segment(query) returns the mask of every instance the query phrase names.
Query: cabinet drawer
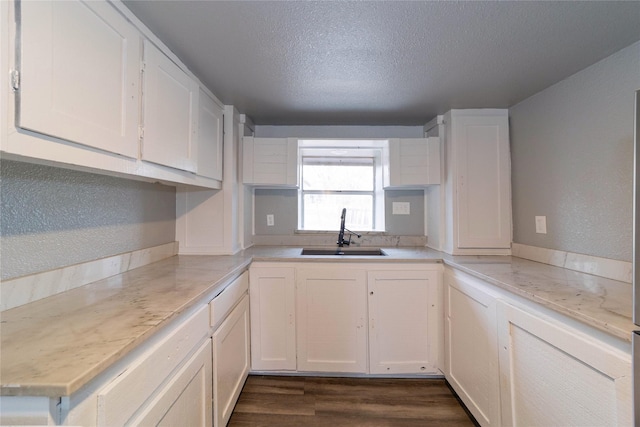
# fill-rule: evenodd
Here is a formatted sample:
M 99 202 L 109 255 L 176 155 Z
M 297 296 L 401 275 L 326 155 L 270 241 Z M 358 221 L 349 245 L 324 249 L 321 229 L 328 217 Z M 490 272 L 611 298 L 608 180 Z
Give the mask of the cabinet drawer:
M 203 307 L 176 327 L 167 335 L 132 363 L 123 373 L 98 393 L 98 425 L 108 426 L 119 425 L 124 425 L 156 390 L 161 386 L 170 375 L 201 341 L 207 334 L 209 329 L 207 307 Z
M 217 327 L 231 311 L 249 289 L 249 277 L 248 272 L 244 272 L 241 276 L 236 279 L 211 301 L 210 305 L 210 325 L 213 327 Z

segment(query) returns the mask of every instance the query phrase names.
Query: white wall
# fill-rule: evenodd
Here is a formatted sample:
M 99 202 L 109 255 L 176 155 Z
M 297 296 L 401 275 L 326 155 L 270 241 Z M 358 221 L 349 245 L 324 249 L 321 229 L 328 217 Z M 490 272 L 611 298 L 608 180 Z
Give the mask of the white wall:
M 632 187 L 634 102 L 635 90 L 640 89 L 640 43 L 639 41 L 510 108 L 514 242 L 524 244 L 627 261 L 631 261 L 632 238 Z M 535 215 L 546 215 L 548 234 L 535 234 Z
M 187 255 L 226 255 L 233 254 L 241 250 L 245 239 L 243 225 L 245 202 L 245 188 L 240 183 L 240 174 L 238 161 L 240 150 L 240 116 L 233 106 L 225 106 L 224 120 L 225 126 L 223 153 L 223 181 L 221 190 L 202 190 L 194 188 L 182 188 L 177 192 L 176 199 L 177 210 L 176 215 L 176 237 L 180 244 L 179 253 Z

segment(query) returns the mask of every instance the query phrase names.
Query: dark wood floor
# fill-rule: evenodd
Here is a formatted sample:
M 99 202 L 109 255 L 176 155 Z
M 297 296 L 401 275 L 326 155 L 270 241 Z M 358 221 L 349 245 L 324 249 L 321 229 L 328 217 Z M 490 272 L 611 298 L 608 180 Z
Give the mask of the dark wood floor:
M 474 424 L 444 381 L 440 379 L 395 379 L 249 376 L 228 425 L 232 427 L 283 426 L 434 426 L 473 426 Z

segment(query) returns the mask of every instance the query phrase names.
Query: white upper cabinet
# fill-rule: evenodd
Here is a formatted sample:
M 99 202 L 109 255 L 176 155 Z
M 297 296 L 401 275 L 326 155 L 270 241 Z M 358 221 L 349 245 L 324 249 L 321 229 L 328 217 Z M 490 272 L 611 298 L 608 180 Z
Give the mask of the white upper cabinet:
M 138 157 L 139 66 L 140 60 L 140 37 L 136 29 L 107 2 L 56 1 L 44 2 L 21 1 L 19 62 L 20 88 L 18 123 L 21 128 L 133 158 Z
M 141 151 L 143 160 L 182 170 L 193 172 L 197 172 L 198 154 L 197 134 L 198 124 L 198 104 L 199 86 L 192 78 L 149 41 L 145 39 L 144 46 L 143 118 L 144 126 L 144 134 Z
M 298 143 L 296 138 L 267 138 L 243 137 L 243 183 L 252 185 L 282 187 L 297 188 L 299 184 Z
M 457 245 L 462 248 L 509 248 L 511 240 L 510 201 L 510 169 L 508 129 L 508 118 L 505 110 L 504 114 L 489 116 L 459 116 L 454 119 L 452 137 L 456 144 L 455 155 L 457 166 L 456 178 L 457 182 L 458 226 Z
M 428 138 L 399 138 L 389 140 L 388 154 L 384 161 L 384 188 L 419 188 L 440 183 L 440 141 L 438 137 Z
M 444 236 L 444 243 L 441 250 L 455 255 L 488 254 L 504 255 L 510 254 L 511 238 L 511 197 L 508 111 L 503 109 L 480 109 L 476 110 L 451 110 L 444 117 L 445 180 L 439 202 L 445 204 L 441 220 L 445 224 L 441 231 Z
M 197 171 L 198 175 L 222 181 L 223 161 L 223 108 L 216 103 L 207 93 L 200 89 L 199 98 L 198 121 L 198 154 Z
M 0 96 L 3 106 L 0 122 L 0 149 L 5 157 L 23 161 L 49 164 L 60 167 L 123 177 L 219 189 L 222 182 L 223 106 L 163 44 L 120 1 L 94 0 L 70 0 L 66 1 L 30 1 L 0 2 L 0 12 L 3 47 L 0 51 L 0 61 L 7 72 L 0 88 Z

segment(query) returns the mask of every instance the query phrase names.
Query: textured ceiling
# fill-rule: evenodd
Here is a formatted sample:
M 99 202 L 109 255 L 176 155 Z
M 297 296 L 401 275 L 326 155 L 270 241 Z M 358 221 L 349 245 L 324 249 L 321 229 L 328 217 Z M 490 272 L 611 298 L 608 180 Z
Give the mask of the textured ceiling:
M 179 56 L 188 67 L 226 104 L 232 104 L 259 124 L 393 124 L 418 125 L 452 108 L 508 107 L 635 42 L 640 40 L 640 1 L 622 2 L 557 2 L 475 1 L 471 2 L 373 1 L 166 1 L 124 1 L 126 5 Z

